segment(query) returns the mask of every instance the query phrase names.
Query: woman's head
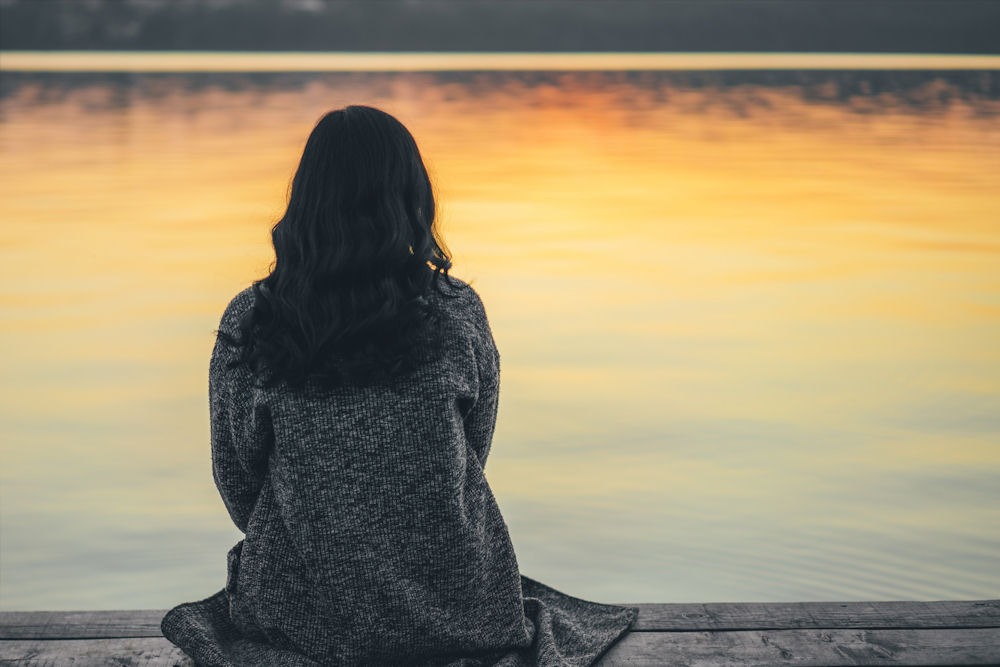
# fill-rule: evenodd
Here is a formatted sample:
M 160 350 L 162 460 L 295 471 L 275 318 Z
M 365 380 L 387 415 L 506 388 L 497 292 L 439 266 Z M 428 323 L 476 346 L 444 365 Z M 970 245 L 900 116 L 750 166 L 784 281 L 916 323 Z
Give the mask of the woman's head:
M 368 106 L 351 106 L 325 114 L 310 134 L 292 183 L 287 211 L 272 231 L 278 271 L 285 262 L 295 274 L 307 273 L 316 281 L 390 273 L 411 265 L 448 267 L 448 260 L 439 239 L 435 238 L 435 205 L 432 189 L 416 143 L 407 129 L 391 115 Z
M 243 322 L 239 337 L 229 341 L 241 348 L 241 363 L 246 363 L 272 385 L 284 380 L 295 386 L 313 377 L 325 384 L 366 383 L 403 372 L 419 357 L 420 335 L 426 327 L 428 312 L 425 296 L 451 268 L 450 258 L 436 231 L 434 195 L 416 143 L 407 129 L 391 115 L 368 106 L 349 106 L 324 115 L 310 134 L 291 185 L 286 212 L 271 230 L 276 259 L 270 275 L 254 284 L 255 305 Z

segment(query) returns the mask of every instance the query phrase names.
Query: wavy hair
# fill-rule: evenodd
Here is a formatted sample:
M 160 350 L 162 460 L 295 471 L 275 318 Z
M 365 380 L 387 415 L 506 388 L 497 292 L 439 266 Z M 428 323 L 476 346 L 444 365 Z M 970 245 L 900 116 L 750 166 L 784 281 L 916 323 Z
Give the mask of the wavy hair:
M 413 136 L 396 118 L 380 110 L 364 106 L 349 106 L 323 115 L 310 134 L 291 185 L 286 212 L 271 230 L 276 260 L 269 275 L 253 284 L 254 303 L 239 325 L 239 336 L 219 335 L 240 349 L 236 363 L 248 366 L 267 387 L 284 382 L 297 387 L 314 380 L 325 386 L 378 383 L 411 370 L 431 349 L 429 331 L 433 316 L 427 300 L 428 292 L 449 281 L 450 257 L 435 225 L 435 203 L 431 184 Z

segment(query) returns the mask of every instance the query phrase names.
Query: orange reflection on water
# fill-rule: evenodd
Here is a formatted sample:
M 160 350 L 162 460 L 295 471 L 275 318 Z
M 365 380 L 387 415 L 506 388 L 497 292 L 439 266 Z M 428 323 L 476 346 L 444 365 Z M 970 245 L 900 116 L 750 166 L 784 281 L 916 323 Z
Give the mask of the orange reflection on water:
M 420 74 L 307 80 L 298 87 L 185 86 L 184 79 L 153 79 L 134 90 L 101 84 L 78 87 L 54 102 L 27 83 L 0 102 L 0 303 L 5 314 L 2 397 L 4 581 L 13 581 L 45 547 L 27 527 L 42 514 L 56 526 L 66 506 L 101 525 L 134 522 L 134 507 L 155 516 L 162 536 L 200 522 L 228 541 L 225 512 L 214 513 L 207 467 L 206 364 L 219 314 L 232 294 L 267 271 L 270 237 L 304 138 L 323 111 L 349 103 L 370 103 L 397 114 L 414 132 L 434 175 L 457 275 L 471 280 L 484 297 L 504 360 L 504 393 L 490 476 L 522 556 L 536 575 L 581 595 L 618 600 L 738 599 L 888 597 L 965 597 L 999 581 L 982 551 L 959 573 L 942 545 L 974 543 L 997 524 L 1000 497 L 976 480 L 1000 471 L 1000 345 L 1000 200 L 994 186 L 1000 163 L 995 101 L 918 111 L 880 99 L 881 111 L 861 113 L 848 104 L 806 102 L 791 88 L 759 86 L 724 89 L 659 88 L 656 80 L 572 76 L 451 79 Z M 44 575 L 79 596 L 79 602 L 14 590 L 5 606 L 95 607 L 86 597 L 100 595 L 54 569 Z M 823 577 L 795 558 L 813 556 L 791 534 L 844 545 L 843 561 L 824 564 Z M 632 518 L 614 522 L 615 539 L 647 569 L 615 564 L 618 555 L 597 547 L 601 512 Z M 772 568 L 777 558 L 790 579 L 777 588 L 745 589 L 740 567 Z M 167 580 L 136 606 L 166 606 L 182 594 Z M 585 504 L 592 519 L 566 527 L 537 508 L 568 513 Z M 581 563 L 571 576 L 549 543 L 557 533 Z M 906 551 L 904 525 L 927 542 Z M 679 550 L 667 569 L 658 565 L 668 543 Z M 871 579 L 856 579 L 859 559 L 871 563 Z M 190 575 L 191 595 L 214 584 Z M 48 546 L 72 559 L 74 545 Z M 946 490 L 931 504 L 927 486 Z M 920 571 L 919 582 L 891 572 Z M 637 571 L 609 581 L 607 571 Z M 712 567 L 721 588 L 705 582 Z

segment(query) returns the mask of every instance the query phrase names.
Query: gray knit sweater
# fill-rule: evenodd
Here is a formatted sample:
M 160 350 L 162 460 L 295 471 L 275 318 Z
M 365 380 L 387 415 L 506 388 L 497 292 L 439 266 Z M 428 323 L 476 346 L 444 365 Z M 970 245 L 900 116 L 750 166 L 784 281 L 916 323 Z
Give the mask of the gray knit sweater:
M 229 368 L 236 351 L 219 338 L 212 356 L 209 379 L 213 473 L 229 515 L 246 537 L 229 552 L 227 586 L 206 600 L 181 605 L 166 613 L 162 633 L 200 665 L 245 666 L 321 665 L 589 666 L 627 630 L 637 611 L 573 598 L 521 575 L 507 529 L 484 474 L 497 414 L 499 359 L 481 301 L 470 286 L 448 287 L 457 298 L 431 295 L 443 353 L 391 385 L 329 390 L 260 387 L 245 367 Z M 254 298 L 249 288 L 231 300 L 219 328 L 232 334 Z

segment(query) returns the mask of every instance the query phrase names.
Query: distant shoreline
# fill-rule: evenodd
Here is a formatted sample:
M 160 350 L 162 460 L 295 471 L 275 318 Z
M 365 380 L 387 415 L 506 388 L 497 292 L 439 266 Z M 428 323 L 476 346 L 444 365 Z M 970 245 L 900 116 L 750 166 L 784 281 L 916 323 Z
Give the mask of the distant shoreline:
M 989 0 L 383 0 L 228 0 L 221 2 L 166 0 L 1 0 L 0 13 L 0 50 L 192 51 L 427 52 L 545 52 L 558 53 L 683 52 L 1000 54 L 996 28 L 1000 23 L 1000 2 Z
M 18 72 L 434 72 L 505 71 L 648 71 L 775 70 L 947 70 L 951 71 L 1000 70 L 1000 56 L 959 54 L 761 53 L 413 53 L 231 52 L 99 51 L 0 51 L 0 71 Z

